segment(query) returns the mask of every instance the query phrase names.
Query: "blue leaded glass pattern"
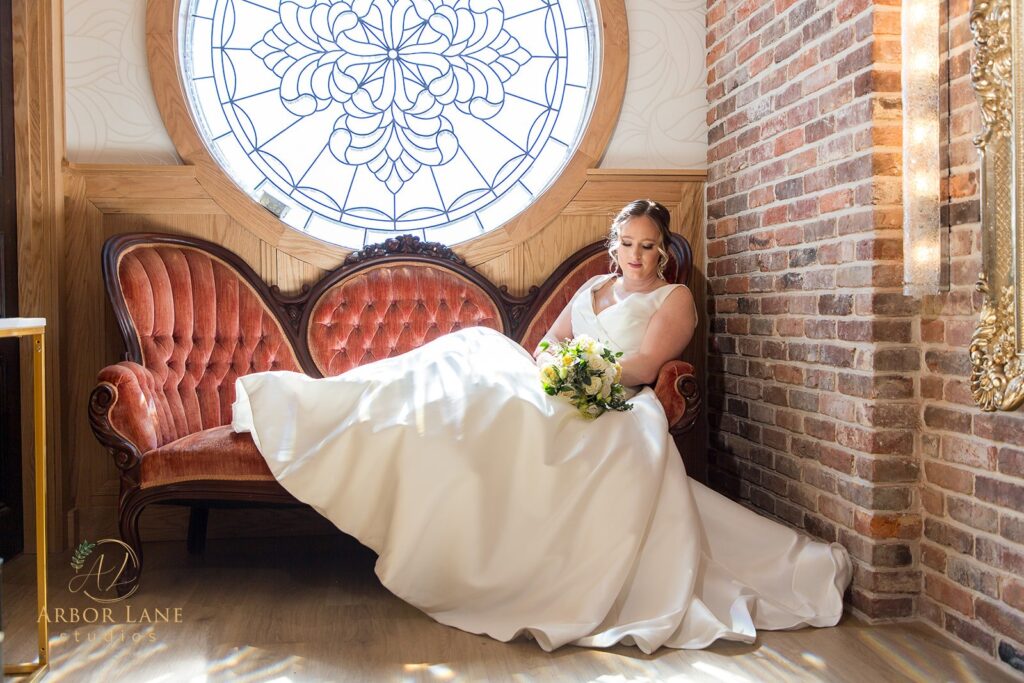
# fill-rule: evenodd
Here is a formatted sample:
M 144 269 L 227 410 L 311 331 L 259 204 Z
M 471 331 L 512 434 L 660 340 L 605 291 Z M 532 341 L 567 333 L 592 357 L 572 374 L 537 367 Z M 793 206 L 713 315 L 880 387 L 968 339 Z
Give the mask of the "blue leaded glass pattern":
M 498 227 L 523 210 L 553 182 L 575 151 L 591 111 L 598 78 L 594 0 L 187 0 L 182 3 L 180 56 L 190 107 L 209 151 L 241 190 L 276 211 L 287 225 L 333 244 L 356 248 L 402 232 L 453 245 Z

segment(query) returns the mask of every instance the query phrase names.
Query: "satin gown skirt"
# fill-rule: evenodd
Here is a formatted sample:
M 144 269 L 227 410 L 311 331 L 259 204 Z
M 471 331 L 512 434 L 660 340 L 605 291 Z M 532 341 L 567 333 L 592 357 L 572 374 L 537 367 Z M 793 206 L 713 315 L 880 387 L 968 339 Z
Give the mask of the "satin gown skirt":
M 250 433 L 282 487 L 379 554 L 375 571 L 386 588 L 442 623 L 504 641 L 526 634 L 550 651 L 567 643 L 605 648 L 622 640 L 649 653 L 660 647 L 701 648 L 719 638 L 752 642 L 757 628 L 775 629 L 836 624 L 842 613 L 842 592 L 850 578 L 850 564 L 843 548 L 815 542 L 751 512 L 686 477 L 662 408 L 649 387 L 632 398 L 633 410 L 585 421 L 570 404 L 543 394 L 532 356 L 506 337 L 486 328 L 470 328 L 438 339 L 404 355 L 365 365 L 333 378 L 316 380 L 293 372 L 258 373 L 238 379 L 233 427 Z

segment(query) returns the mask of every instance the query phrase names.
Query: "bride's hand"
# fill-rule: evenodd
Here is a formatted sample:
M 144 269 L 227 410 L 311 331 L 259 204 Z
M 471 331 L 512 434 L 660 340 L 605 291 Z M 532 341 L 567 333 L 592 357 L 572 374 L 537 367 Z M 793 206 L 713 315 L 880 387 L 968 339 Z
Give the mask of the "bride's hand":
M 537 367 L 543 367 L 549 364 L 557 364 L 557 359 L 554 355 L 547 351 L 540 351 L 535 358 Z
M 540 360 L 543 355 L 551 356 L 550 352 L 544 349 L 543 346 L 544 342 L 548 342 L 549 345 L 553 345 L 555 341 L 547 336 L 545 336 L 538 344 L 535 348 L 532 354 L 539 366 L 541 364 Z

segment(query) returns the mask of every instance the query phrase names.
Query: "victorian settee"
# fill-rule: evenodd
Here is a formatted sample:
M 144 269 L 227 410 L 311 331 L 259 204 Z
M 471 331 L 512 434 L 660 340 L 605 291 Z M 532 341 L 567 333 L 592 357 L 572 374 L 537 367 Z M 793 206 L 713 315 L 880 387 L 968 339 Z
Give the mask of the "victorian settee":
M 126 346 L 125 360 L 101 369 L 88 406 L 91 426 L 98 440 L 110 451 L 120 472 L 119 522 L 122 539 L 136 551 L 141 572 L 143 552 L 139 531 L 140 513 L 152 502 L 190 506 L 187 547 L 191 553 L 203 552 L 209 508 L 261 505 L 302 505 L 276 482 L 248 434 L 235 434 L 230 427 L 235 378 L 248 373 L 271 370 L 301 371 L 317 377 L 336 375 L 361 364 L 402 353 L 444 334 L 474 324 L 495 328 L 532 351 L 576 289 L 590 277 L 608 270 L 608 255 L 602 242 L 590 245 L 573 254 L 540 285 L 521 297 L 496 286 L 447 247 L 403 235 L 349 254 L 343 264 L 295 296 L 266 285 L 244 261 L 221 246 L 188 237 L 145 233 L 114 236 L 105 243 L 103 254 L 104 281 Z M 661 368 L 655 388 L 674 433 L 685 431 L 694 425 L 702 401 L 692 365 L 677 359 Z M 693 260 L 686 240 L 673 235 L 666 279 L 688 283 Z

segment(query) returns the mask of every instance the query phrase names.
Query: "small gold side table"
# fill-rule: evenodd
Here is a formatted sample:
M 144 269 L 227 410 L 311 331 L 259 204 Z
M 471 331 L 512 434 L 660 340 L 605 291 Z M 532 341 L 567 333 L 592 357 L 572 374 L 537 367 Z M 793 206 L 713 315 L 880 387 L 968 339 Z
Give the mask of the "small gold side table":
M 47 611 L 46 480 L 45 367 L 45 330 L 46 320 L 42 318 L 0 318 L 0 338 L 21 337 L 31 337 L 33 361 L 34 411 L 35 515 L 36 537 L 38 609 L 36 613 L 38 625 L 38 657 L 37 661 L 4 666 L 4 674 L 15 675 L 31 675 L 27 680 L 34 681 L 45 673 L 49 664 L 49 650 L 48 619 L 37 617 Z

